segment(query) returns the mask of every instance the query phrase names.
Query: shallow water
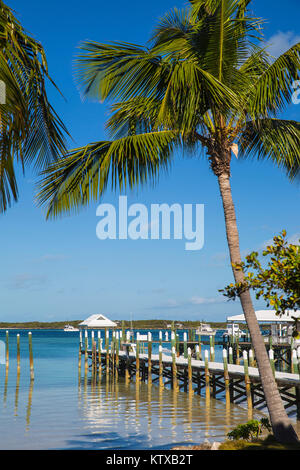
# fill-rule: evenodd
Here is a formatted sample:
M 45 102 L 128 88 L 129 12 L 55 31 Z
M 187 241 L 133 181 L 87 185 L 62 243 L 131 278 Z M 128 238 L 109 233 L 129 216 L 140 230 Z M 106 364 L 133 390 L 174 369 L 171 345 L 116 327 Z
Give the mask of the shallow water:
M 180 444 L 198 444 L 206 439 L 221 441 L 231 429 L 240 423 L 248 421 L 248 413 L 244 407 L 233 405 L 228 410 L 222 401 L 212 399 L 208 408 L 204 397 L 181 392 L 177 393 L 166 389 L 162 391 L 154 384 L 150 387 L 142 382 L 139 388 L 133 383 L 127 385 L 121 377 L 117 383 L 108 381 L 104 374 L 101 381 L 95 384 L 91 383 L 90 377 L 78 377 L 78 333 L 48 330 L 33 331 L 33 343 L 35 380 L 30 384 L 28 352 L 28 331 L 10 331 L 10 364 L 7 376 L 5 372 L 5 366 L 0 364 L 0 414 L 1 432 L 0 449 L 167 449 Z M 21 372 L 18 380 L 16 366 L 16 332 L 21 334 Z M 0 331 L 0 340 L 5 340 L 5 331 Z M 255 412 L 254 417 L 260 418 L 263 414 Z

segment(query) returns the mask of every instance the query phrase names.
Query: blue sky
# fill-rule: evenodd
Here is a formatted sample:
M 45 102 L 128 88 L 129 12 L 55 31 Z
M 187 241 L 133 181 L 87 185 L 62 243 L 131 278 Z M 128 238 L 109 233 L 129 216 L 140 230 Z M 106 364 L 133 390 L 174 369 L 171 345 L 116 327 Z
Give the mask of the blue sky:
M 226 302 L 217 291 L 232 280 L 228 259 L 222 206 L 215 176 L 210 172 L 206 160 L 176 157 L 170 174 L 162 176 L 155 188 L 147 187 L 128 194 L 128 203 L 191 203 L 205 204 L 205 244 L 201 251 L 185 251 L 183 240 L 138 240 L 98 240 L 96 236 L 96 203 L 78 214 L 53 221 L 45 221 L 44 212 L 34 204 L 36 176 L 29 170 L 19 178 L 20 200 L 1 217 L 0 321 L 46 321 L 80 319 L 94 313 L 102 313 L 114 319 L 129 318 L 131 313 L 134 319 L 165 318 L 222 321 L 230 314 L 241 313 L 239 302 Z M 173 7 L 182 7 L 185 2 L 164 0 L 99 2 L 95 0 L 54 0 L 50 2 L 12 0 L 8 3 L 16 12 L 24 27 L 42 43 L 46 51 L 51 74 L 65 96 L 66 102 L 53 90 L 49 90 L 52 103 L 66 124 L 74 139 L 70 146 L 77 146 L 105 138 L 104 126 L 108 111 L 105 104 L 82 102 L 73 79 L 73 61 L 79 41 L 88 39 L 106 42 L 117 40 L 141 44 L 145 43 L 158 18 Z M 284 227 L 291 238 L 300 234 L 299 219 L 299 185 L 292 185 L 281 171 L 266 162 L 241 161 L 233 160 L 232 185 L 240 233 L 242 254 L 261 247 Z M 287 0 L 284 5 L 278 0 L 253 0 L 254 13 L 267 19 L 265 34 L 275 55 L 300 40 L 299 22 L 300 6 L 298 0 Z M 300 106 L 293 105 L 286 111 L 286 118 L 300 120 Z M 103 201 L 117 204 L 118 195 L 107 192 Z M 264 308 L 263 302 L 255 302 L 256 308 Z

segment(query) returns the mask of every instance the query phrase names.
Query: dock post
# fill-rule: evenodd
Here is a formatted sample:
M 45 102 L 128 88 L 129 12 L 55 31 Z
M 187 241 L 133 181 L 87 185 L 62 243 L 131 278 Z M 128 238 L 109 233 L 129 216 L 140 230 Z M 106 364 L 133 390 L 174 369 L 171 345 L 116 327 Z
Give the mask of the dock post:
M 111 346 L 111 367 L 113 375 L 114 375 L 115 371 L 115 360 L 116 342 L 116 333 L 113 329 L 112 333 Z
M 124 343 L 126 339 L 125 328 L 125 323 L 123 319 L 122 322 L 122 335 L 121 339 L 122 343 Z
M 95 359 L 94 342 L 94 331 L 91 331 L 91 349 L 92 365 L 91 369 L 92 375 L 93 379 L 94 378 L 95 368 Z
M 300 387 L 298 386 L 299 387 L 295 387 L 296 401 L 297 415 L 296 415 L 298 422 L 300 419 Z M 298 372 L 300 376 L 300 347 L 298 347 L 297 350 L 297 354 L 298 362 L 297 367 L 298 365 Z
M 33 357 L 32 340 L 32 334 L 30 331 L 28 334 L 29 348 L 29 352 L 30 370 L 30 377 L 31 381 L 34 380 L 34 374 Z
M 130 362 L 129 351 L 129 347 L 127 344 L 126 348 L 126 352 L 125 367 L 125 383 L 128 384 L 130 380 Z M 127 337 L 128 339 L 128 336 Z
M 272 334 L 270 334 L 268 339 L 269 341 L 269 349 L 272 349 L 273 345 L 272 336 Z
M 233 350 L 231 346 L 229 348 L 229 364 L 233 364 Z
M 200 376 L 200 372 L 198 370 L 197 373 L 197 393 L 200 394 L 201 392 Z M 196 345 L 196 360 L 200 360 L 200 350 L 199 345 Z
M 93 361 L 92 366 L 92 375 L 95 382 L 97 376 L 96 371 L 97 373 L 97 356 L 96 347 L 96 343 L 93 339 L 92 345 L 93 343 L 92 352 Z
M 206 402 L 207 406 L 209 404 L 210 396 L 210 384 L 209 367 L 208 356 L 208 352 L 206 349 L 204 353 L 205 357 L 205 377 L 206 391 Z
M 297 353 L 295 349 L 293 349 L 292 354 L 293 371 L 293 373 L 297 374 L 299 373 L 298 366 L 298 362 Z
M 81 359 L 82 353 L 82 344 L 80 340 L 79 342 L 79 347 L 78 364 L 78 374 L 80 379 L 81 375 L 81 365 L 82 357 Z
M 274 353 L 273 349 L 270 349 L 269 352 L 269 357 L 270 363 L 273 373 L 274 377 L 275 375 L 275 370 L 274 357 Z
M 162 331 L 159 331 L 159 346 L 162 346 Z
M 237 334 L 236 337 L 236 364 L 239 365 L 240 363 L 240 356 L 239 339 L 239 334 Z
M 87 373 L 88 367 L 88 332 L 86 328 L 85 333 L 85 374 Z
M 174 331 L 171 331 L 171 350 L 174 346 L 176 349 L 176 344 L 175 333 Z
M 254 367 L 254 358 L 253 351 L 251 348 L 249 351 L 249 363 L 250 367 Z
M 106 327 L 105 329 L 105 341 L 106 359 L 106 371 L 107 377 L 109 374 L 109 331 Z
M 292 356 L 292 352 L 294 348 L 293 347 L 294 340 L 292 336 L 291 338 L 290 349 L 289 353 L 290 351 L 290 356 L 289 354 L 290 360 L 291 368 L 290 372 L 293 373 L 294 370 Z
M 116 375 L 116 379 L 118 379 L 119 369 L 119 350 L 120 346 L 119 337 L 119 332 L 116 332 L 116 357 L 115 361 Z
M 188 348 L 188 389 L 190 394 L 194 393 L 193 392 L 192 372 L 191 355 L 191 348 Z
M 177 379 L 177 374 L 176 357 L 176 351 L 174 346 L 172 349 L 172 374 L 173 378 L 172 385 L 173 388 L 176 392 L 178 390 Z
M 148 334 L 148 384 L 151 385 L 152 381 L 152 335 L 150 331 Z
M 184 332 L 184 338 L 183 336 L 184 344 L 184 357 L 186 360 L 188 356 L 187 353 L 187 334 L 188 333 Z
M 249 377 L 248 362 L 248 355 L 246 350 L 244 350 L 243 353 L 244 370 L 245 380 L 246 394 L 247 398 L 248 412 L 249 415 L 252 415 L 252 406 L 251 387 L 251 382 Z
M 225 393 L 226 406 L 229 406 L 230 404 L 230 394 L 229 385 L 230 381 L 229 377 L 228 368 L 227 351 L 224 347 L 223 352 L 223 357 L 224 375 Z
M 162 353 L 162 346 L 160 343 L 159 348 L 159 384 L 162 389 L 164 385 L 163 382 L 163 370 Z
M 178 358 L 179 356 L 179 334 L 175 333 L 175 342 L 176 354 Z
M 20 334 L 17 334 L 17 372 L 19 375 L 20 371 Z
M 137 332 L 136 341 L 136 383 L 139 384 L 140 378 L 140 360 L 139 356 L 140 352 L 140 336 L 139 332 Z
M 6 330 L 6 370 L 8 370 L 9 366 L 9 332 L 10 331 Z
M 199 333 L 198 338 L 199 353 L 199 358 L 201 361 L 201 336 Z
M 215 353 L 214 346 L 211 346 L 210 349 L 210 361 L 213 362 L 215 361 Z
M 101 338 L 101 334 L 99 330 L 98 333 L 98 373 L 99 377 L 101 377 L 102 371 L 102 356 Z
M 94 332 L 92 329 L 91 334 L 91 349 L 93 350 L 94 336 Z

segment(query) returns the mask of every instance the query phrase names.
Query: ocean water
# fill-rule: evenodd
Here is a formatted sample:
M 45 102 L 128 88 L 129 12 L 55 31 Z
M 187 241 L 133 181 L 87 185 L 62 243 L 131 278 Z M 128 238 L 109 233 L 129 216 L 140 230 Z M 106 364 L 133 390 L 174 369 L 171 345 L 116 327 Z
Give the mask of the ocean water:
M 194 445 L 206 440 L 213 441 L 222 441 L 228 432 L 238 424 L 248 420 L 247 408 L 233 404 L 228 410 L 222 400 L 211 400 L 208 408 L 204 397 L 166 389 L 162 391 L 154 384 L 150 387 L 142 382 L 139 388 L 133 383 L 127 384 L 121 377 L 117 383 L 108 380 L 103 373 L 101 382 L 92 384 L 89 376 L 79 376 L 78 368 L 79 333 L 54 330 L 32 330 L 35 380 L 31 383 L 29 374 L 28 331 L 9 330 L 10 363 L 7 375 L 5 365 L 0 364 L 0 449 L 104 449 L 108 450 L 141 449 L 169 449 L 178 445 Z M 18 377 L 16 366 L 16 333 L 20 333 L 21 351 L 21 371 Z M 221 360 L 222 355 L 221 347 L 216 347 L 216 360 Z M 0 329 L 0 341 L 5 341 L 5 331 Z M 261 412 L 255 412 L 254 417 L 262 417 Z

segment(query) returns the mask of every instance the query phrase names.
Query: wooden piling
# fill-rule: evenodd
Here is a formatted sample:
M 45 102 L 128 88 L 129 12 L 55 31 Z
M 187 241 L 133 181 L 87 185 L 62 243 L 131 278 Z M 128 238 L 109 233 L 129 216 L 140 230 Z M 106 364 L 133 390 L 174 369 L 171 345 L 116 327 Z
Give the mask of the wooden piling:
M 225 395 L 226 405 L 229 406 L 230 404 L 230 391 L 229 386 L 230 382 L 228 370 L 227 349 L 223 349 L 223 356 L 224 374 L 225 393 Z
M 171 333 L 171 350 L 174 346 L 175 348 L 176 350 L 176 344 L 175 333 L 173 330 Z
M 251 387 L 251 382 L 249 377 L 248 364 L 248 355 L 246 350 L 243 351 L 244 372 L 245 376 L 245 380 L 246 394 L 247 398 L 248 412 L 252 413 L 252 406 Z
M 201 358 L 201 336 L 199 333 L 198 338 L 199 355 L 200 360 Z
M 140 352 L 140 337 L 139 332 L 137 332 L 136 341 L 136 383 L 139 383 L 140 379 L 140 360 L 139 356 Z
M 174 346 L 172 349 L 172 386 L 174 390 L 178 390 L 177 377 L 177 373 L 176 356 L 176 351 Z
M 186 360 L 188 356 L 187 351 L 187 334 L 185 331 L 183 336 L 184 346 L 184 357 Z
M 130 380 L 130 363 L 129 350 L 129 346 L 126 346 L 126 351 L 125 368 L 125 383 L 128 384 Z
M 6 368 L 8 371 L 9 365 L 9 332 L 7 329 L 6 334 Z
M 87 374 L 88 368 L 88 332 L 86 328 L 85 333 L 85 359 L 84 357 L 85 361 L 85 375 Z
M 32 339 L 32 334 L 30 331 L 28 334 L 29 349 L 29 353 L 30 369 L 30 379 L 33 380 L 34 380 L 34 371 L 33 356 Z
M 151 386 L 152 380 L 152 335 L 149 331 L 148 336 L 148 384 L 150 384 Z
M 188 385 L 189 393 L 193 393 L 193 389 L 192 374 L 191 354 L 191 348 L 188 348 L 188 381 Z
M 229 364 L 233 364 L 233 349 L 230 345 L 229 350 Z
M 98 331 L 98 374 L 100 378 L 102 374 L 102 348 L 101 341 L 102 343 L 101 335 L 100 331 Z
M 297 353 L 295 349 L 292 352 L 292 357 L 293 369 L 293 373 L 297 374 L 299 373 L 298 366 L 298 362 Z
M 237 334 L 236 337 L 236 364 L 239 365 L 240 363 L 240 353 L 239 338 L 239 334 Z
M 96 343 L 93 339 L 92 344 L 92 355 L 93 359 L 92 366 L 92 373 L 94 381 L 96 380 L 97 374 L 97 352 Z
M 108 331 L 105 327 L 105 341 L 106 359 L 106 374 L 108 377 L 109 373 L 109 329 Z
M 270 363 L 272 370 L 274 377 L 275 375 L 275 370 L 274 357 L 274 353 L 273 349 L 270 349 L 269 352 L 269 357 Z
M 20 334 L 17 334 L 17 373 L 21 372 L 20 371 Z
M 208 352 L 206 349 L 204 354 L 205 356 L 205 392 L 207 404 L 209 402 L 210 396 L 210 382 L 209 367 L 208 356 Z
M 123 319 L 122 321 L 122 332 L 121 341 L 123 344 L 126 340 L 125 327 L 125 323 Z
M 120 350 L 119 332 L 116 332 L 116 343 L 115 352 L 116 356 L 115 361 L 115 369 L 116 369 L 115 373 L 116 379 L 118 379 L 119 369 L 119 348 Z
M 159 345 L 162 346 L 162 331 L 159 331 Z
M 162 346 L 160 343 L 159 348 L 159 384 L 161 388 L 164 386 L 163 383 L 163 371 L 162 354 Z
M 251 348 L 249 351 L 249 363 L 250 367 L 254 367 L 254 356 L 253 351 Z

